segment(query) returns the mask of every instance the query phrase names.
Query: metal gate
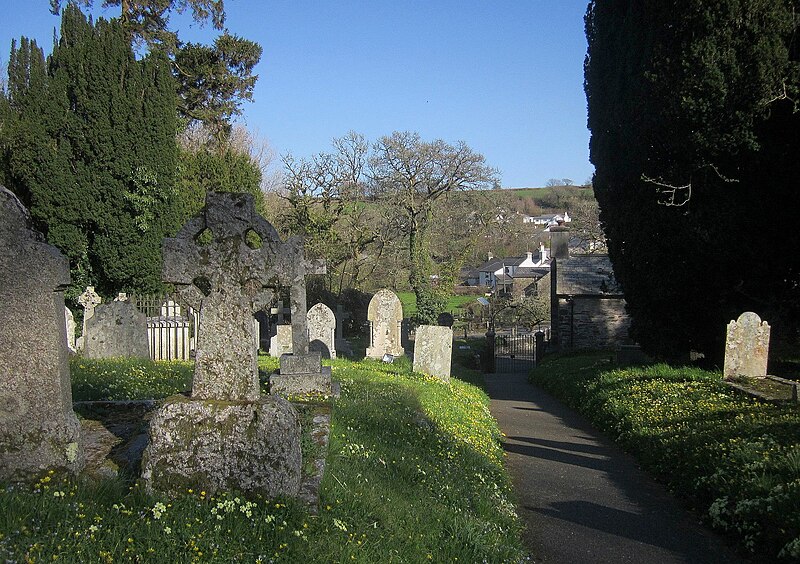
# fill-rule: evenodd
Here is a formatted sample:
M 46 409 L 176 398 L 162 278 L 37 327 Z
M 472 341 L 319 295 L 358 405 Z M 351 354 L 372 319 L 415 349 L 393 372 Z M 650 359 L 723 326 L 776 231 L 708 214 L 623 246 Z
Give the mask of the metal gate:
M 544 333 L 540 332 L 534 333 L 524 333 L 510 332 L 486 335 L 489 339 L 490 357 L 492 361 L 489 372 L 502 373 L 527 372 L 535 367 L 538 360 L 544 352 Z

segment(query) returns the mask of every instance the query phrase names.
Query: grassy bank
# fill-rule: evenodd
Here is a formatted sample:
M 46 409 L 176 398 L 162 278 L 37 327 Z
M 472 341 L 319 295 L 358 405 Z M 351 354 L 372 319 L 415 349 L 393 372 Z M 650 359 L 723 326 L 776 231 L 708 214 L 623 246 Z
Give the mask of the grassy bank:
M 520 526 L 509 498 L 510 484 L 502 465 L 503 455 L 498 443 L 499 431 L 488 411 L 488 398 L 477 388 L 454 379 L 449 385 L 412 373 L 405 359 L 394 363 L 333 361 L 333 375 L 342 385 L 342 395 L 335 405 L 319 516 L 310 515 L 308 508 L 292 500 L 246 499 L 235 492 L 213 497 L 202 491 L 188 491 L 178 500 L 147 496 L 138 485 L 117 480 L 81 481 L 48 474 L 31 486 L 0 486 L 0 560 L 18 561 L 116 562 L 120 561 L 151 562 L 518 562 L 524 558 L 519 538 Z M 128 378 L 153 379 L 160 395 L 183 390 L 186 382 L 175 377 L 170 391 L 143 364 L 134 370 L 128 364 L 84 363 L 75 390 L 115 390 L 112 398 L 93 392 L 92 399 L 129 399 L 125 390 L 135 390 L 138 398 L 146 394 L 141 383 L 120 382 Z M 261 359 L 265 369 L 274 368 L 274 359 Z M 159 363 L 152 370 L 167 370 Z
M 531 376 L 533 381 L 581 412 L 596 426 L 638 458 L 644 468 L 666 483 L 677 494 L 689 500 L 711 526 L 731 536 L 760 561 L 800 561 L 800 410 L 794 405 L 779 406 L 759 402 L 741 395 L 722 383 L 720 374 L 692 368 L 674 368 L 664 365 L 616 370 L 607 359 L 607 355 L 587 353 L 548 358 Z

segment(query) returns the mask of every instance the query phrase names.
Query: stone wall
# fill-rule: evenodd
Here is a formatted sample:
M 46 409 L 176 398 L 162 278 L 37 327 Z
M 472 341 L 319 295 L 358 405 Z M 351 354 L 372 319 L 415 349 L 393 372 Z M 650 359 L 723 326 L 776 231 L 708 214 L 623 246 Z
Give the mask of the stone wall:
M 613 348 L 621 344 L 628 344 L 633 343 L 628 336 L 630 320 L 625 310 L 625 299 L 575 296 L 570 302 L 564 298 L 558 298 L 558 327 L 552 329 L 558 332 L 558 341 L 562 349 L 603 348 Z

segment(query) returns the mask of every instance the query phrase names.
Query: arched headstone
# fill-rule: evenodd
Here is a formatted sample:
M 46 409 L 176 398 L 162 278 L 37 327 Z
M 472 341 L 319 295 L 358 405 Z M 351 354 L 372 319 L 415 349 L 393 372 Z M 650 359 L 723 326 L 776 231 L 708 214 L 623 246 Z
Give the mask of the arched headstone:
M 374 295 L 369 304 L 367 317 L 370 324 L 370 345 L 366 351 L 366 357 L 371 358 L 382 359 L 387 354 L 394 356 L 402 356 L 405 352 L 401 343 L 401 325 L 403 317 L 402 305 L 398 297 L 391 291 L 387 289 L 381 289 Z
M 309 350 L 320 352 L 322 358 L 336 358 L 335 340 L 336 324 L 336 319 L 334 313 L 328 306 L 323 303 L 318 303 L 309 309 L 307 316 L 307 321 L 309 344 Z

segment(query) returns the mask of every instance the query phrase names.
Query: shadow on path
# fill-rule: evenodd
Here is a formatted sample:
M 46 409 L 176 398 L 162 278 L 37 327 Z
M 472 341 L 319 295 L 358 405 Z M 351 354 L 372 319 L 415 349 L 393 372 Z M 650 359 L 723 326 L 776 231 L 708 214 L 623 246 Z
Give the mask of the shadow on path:
M 524 540 L 536 562 L 591 563 L 601 562 L 672 563 L 734 563 L 743 561 L 716 536 L 700 526 L 697 518 L 683 509 L 666 491 L 638 469 L 634 460 L 592 428 L 583 418 L 528 382 L 525 374 L 486 375 L 486 387 L 491 400 L 490 408 L 505 435 L 503 447 L 507 453 L 507 466 L 515 486 L 519 513 L 526 525 Z

